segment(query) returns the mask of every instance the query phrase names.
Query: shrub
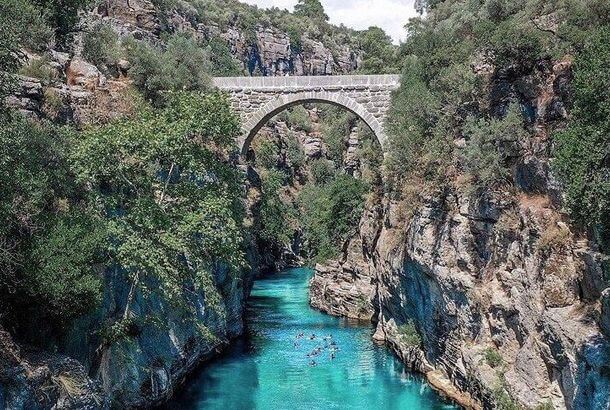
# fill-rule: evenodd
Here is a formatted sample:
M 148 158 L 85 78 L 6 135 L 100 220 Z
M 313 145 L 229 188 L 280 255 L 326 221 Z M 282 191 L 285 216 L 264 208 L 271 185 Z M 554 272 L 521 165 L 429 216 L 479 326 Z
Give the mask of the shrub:
M 47 312 L 59 321 L 66 322 L 92 310 L 101 302 L 102 292 L 101 272 L 95 270 L 105 261 L 103 252 L 106 240 L 102 221 L 83 214 L 73 212 L 51 223 L 51 227 L 42 235 L 35 238 L 31 258 L 31 266 L 28 273 L 29 293 L 47 307 Z
M 288 137 L 286 141 L 286 155 L 288 162 L 292 169 L 296 172 L 300 169 L 305 165 L 307 159 L 301 143 L 292 132 Z
M 527 135 L 523 127 L 523 121 L 519 106 L 511 103 L 506 116 L 502 119 L 476 119 L 469 117 L 464 128 L 464 134 L 469 138 L 464 155 L 464 164 L 466 169 L 474 178 L 474 183 L 479 187 L 493 188 L 497 186 L 510 181 L 510 172 L 507 166 L 507 159 L 518 154 L 517 147 L 518 141 Z
M 336 171 L 333 164 L 327 160 L 320 158 L 322 159 L 317 159 L 311 162 L 310 166 L 311 174 L 313 180 L 313 184 L 320 186 L 325 184 L 335 177 Z
M 484 357 L 487 364 L 491 367 L 495 368 L 501 366 L 504 362 L 503 358 L 497 350 L 492 348 L 487 348 L 484 352 Z
M 122 54 L 122 50 L 120 44 L 118 36 L 111 26 L 102 22 L 98 22 L 91 30 L 86 32 L 83 39 L 83 57 L 90 62 L 99 67 L 111 66 L 116 65 Z
M 220 77 L 227 76 L 239 76 L 244 74 L 241 68 L 241 64 L 231 52 L 227 44 L 222 38 L 216 37 L 212 37 L 207 45 L 207 51 L 211 62 L 210 73 L 211 75 Z
M 422 342 L 421 337 L 418 332 L 413 320 L 409 320 L 408 322 L 402 325 L 398 326 L 398 332 L 401 342 L 405 344 L 410 347 L 419 347 Z
M 301 105 L 300 105 L 290 108 L 279 114 L 278 118 L 282 121 L 286 122 L 287 126 L 292 129 L 306 132 L 308 133 L 312 131 L 312 122 L 307 109 Z
M 356 230 L 364 208 L 364 196 L 368 188 L 365 183 L 348 175 L 341 174 L 321 186 L 309 184 L 305 187 L 299 197 L 299 206 L 301 210 L 301 221 L 307 256 L 313 261 L 324 261 L 337 255 L 341 246 Z
M 358 71 L 368 74 L 395 74 L 398 70 L 397 47 L 392 44 L 392 40 L 380 27 L 371 27 L 358 35 L 360 46 L 364 53 L 361 65 Z
M 260 238 L 274 245 L 279 246 L 289 244 L 292 239 L 290 226 L 294 212 L 292 207 L 284 201 L 281 196 L 281 192 L 287 176 L 281 171 L 272 169 L 263 171 L 261 176 L 262 180 L 262 194 L 260 212 L 261 229 L 258 232 Z
M 169 91 L 186 91 L 207 90 L 210 86 L 209 72 L 210 68 L 210 62 L 206 51 L 191 38 L 176 34 L 165 38 L 167 47 L 163 50 L 134 39 L 129 39 L 124 43 L 132 66 L 129 72 L 135 86 L 142 92 L 146 99 L 158 105 L 163 102 L 163 93 Z
M 43 110 L 45 114 L 52 118 L 57 116 L 64 105 L 63 97 L 55 90 L 51 88 L 46 88 L 43 93 L 44 97 L 44 101 Z
M 274 168 L 278 164 L 279 156 L 279 149 L 276 143 L 272 140 L 265 138 L 260 138 L 260 135 L 259 138 L 256 138 L 254 143 L 255 145 L 254 149 L 256 154 L 256 165 L 262 168 L 266 169 L 270 169 Z
M 29 60 L 28 63 L 20 68 L 19 73 L 24 76 L 29 77 L 36 78 L 42 81 L 42 82 L 49 83 L 56 79 L 57 73 L 49 64 L 48 58 L 44 57 L 42 58 Z
M 555 152 L 554 169 L 564 184 L 566 197 L 566 205 L 575 221 L 582 226 L 592 229 L 605 246 L 610 246 L 610 164 L 609 160 L 610 134 L 610 86 L 605 70 L 610 62 L 610 27 L 605 27 L 592 34 L 582 50 L 576 57 L 574 65 L 574 105 L 571 122 L 565 130 L 555 135 L 556 147 Z

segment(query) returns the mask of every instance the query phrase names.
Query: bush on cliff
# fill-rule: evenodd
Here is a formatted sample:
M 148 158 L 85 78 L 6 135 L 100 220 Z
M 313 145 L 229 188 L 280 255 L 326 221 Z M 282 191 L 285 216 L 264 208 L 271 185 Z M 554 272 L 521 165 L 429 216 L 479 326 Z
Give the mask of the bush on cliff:
M 94 263 L 104 254 L 98 245 L 102 243 L 103 229 L 97 229 L 99 221 L 90 214 L 82 201 L 85 188 L 75 182 L 66 156 L 71 147 L 65 133 L 47 124 L 35 124 L 13 113 L 0 120 L 0 224 L 0 320 L 5 318 L 19 325 L 27 325 L 29 316 L 41 318 L 53 325 L 66 323 L 94 306 L 101 296 L 99 276 Z
M 566 204 L 575 220 L 582 225 L 594 229 L 606 246 L 610 246 L 610 79 L 607 74 L 607 70 L 610 65 L 610 26 L 606 26 L 592 34 L 576 57 L 574 64 L 574 105 L 571 122 L 565 130 L 557 134 L 554 167 L 565 185 Z
M 479 188 L 492 190 L 514 182 L 511 168 L 532 134 L 528 126 L 536 121 L 536 107 L 529 92 L 517 83 L 520 78 L 537 78 L 549 62 L 578 52 L 594 31 L 610 22 L 610 7 L 607 2 L 596 0 L 554 2 L 550 1 L 528 0 L 517 2 L 490 0 L 483 2 L 424 0 L 419 2 L 420 8 L 429 12 L 425 18 L 412 19 L 407 26 L 409 34 L 400 51 L 403 69 L 401 86 L 394 98 L 388 126 L 387 179 L 390 190 L 400 193 L 407 185 L 431 191 L 456 183 L 466 173 Z M 575 174 L 564 177 L 568 182 L 568 198 L 576 218 L 589 214 L 594 224 L 600 225 L 607 217 L 599 212 L 607 208 L 603 166 L 604 132 L 596 133 L 605 126 L 599 122 L 594 128 L 587 118 L 574 122 L 570 129 L 558 137 L 560 170 L 562 154 L 574 157 Z M 587 100 L 577 90 L 575 118 L 586 110 L 594 112 L 601 108 L 594 100 Z M 595 69 L 601 76 L 605 51 L 600 43 L 596 49 L 600 65 Z M 583 79 L 575 88 L 585 90 L 596 84 L 593 77 L 586 86 Z M 546 119 L 549 131 L 560 125 L 559 121 Z M 579 143 L 581 155 L 570 155 Z M 576 58 L 576 70 L 583 69 Z M 567 174 L 569 165 L 565 165 L 563 173 Z M 587 145 L 595 144 L 596 148 L 588 149 Z M 578 100 L 581 96 L 583 100 L 580 109 Z M 518 111 L 522 111 L 523 118 L 519 119 Z M 568 110 L 570 101 L 564 100 Z
M 299 198 L 303 236 L 307 256 L 311 261 L 319 262 L 327 260 L 337 256 L 345 241 L 354 234 L 364 209 L 364 196 L 369 188 L 365 183 L 349 175 L 339 174 L 323 185 L 308 184 L 304 189 Z
M 192 37 L 176 34 L 165 38 L 166 42 L 164 49 L 130 38 L 125 42 L 128 58 L 132 65 L 128 73 L 134 84 L 147 100 L 158 106 L 164 103 L 164 93 L 168 91 L 203 91 L 210 88 L 210 75 L 211 65 L 208 53 Z

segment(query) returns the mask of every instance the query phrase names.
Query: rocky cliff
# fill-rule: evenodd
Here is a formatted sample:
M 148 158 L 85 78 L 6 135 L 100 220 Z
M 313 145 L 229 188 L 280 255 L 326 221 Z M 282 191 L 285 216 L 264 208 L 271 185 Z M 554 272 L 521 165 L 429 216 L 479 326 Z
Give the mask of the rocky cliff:
M 193 292 L 186 306 L 177 306 L 137 291 L 129 308 L 138 318 L 150 318 L 148 322 L 123 322 L 127 329 L 115 329 L 112 324 L 126 309 L 130 287 L 121 273 L 109 271 L 105 276 L 103 304 L 93 315 L 80 319 L 59 341 L 48 341 L 49 348 L 62 353 L 56 353 L 20 346 L 3 330 L 0 335 L 0 407 L 17 408 L 70 408 L 143 407 L 157 404 L 167 399 L 196 365 L 215 355 L 243 330 L 243 313 L 250 286 L 259 269 L 272 269 L 295 264 L 297 251 L 262 252 L 264 246 L 250 237 L 249 264 L 253 268 L 234 278 L 220 266 L 215 270 L 209 292 Z M 257 23 L 254 38 L 234 22 L 221 27 L 213 22 L 201 23 L 190 17 L 183 7 L 163 11 L 148 0 L 110 0 L 83 14 L 73 41 L 60 51 L 52 48 L 43 54 L 26 53 L 26 65 L 34 63 L 43 68 L 44 77 L 21 76 L 20 87 L 7 103 L 28 117 L 81 127 L 93 124 L 102 124 L 132 111 L 134 107 L 130 92 L 129 61 L 121 60 L 114 66 L 96 66 L 83 57 L 83 38 L 86 32 L 100 22 L 107 24 L 123 39 L 129 36 L 155 44 L 162 42 L 161 32 L 184 32 L 203 42 L 218 37 L 225 42 L 245 74 L 270 75 L 325 75 L 348 72 L 357 68 L 359 61 L 358 53 L 346 45 L 332 50 L 321 41 L 304 35 L 298 51 L 291 45 L 288 33 L 277 27 Z M 243 169 L 248 177 L 249 218 L 255 221 L 260 182 L 255 170 Z M 316 141 L 304 133 L 299 133 L 312 157 L 316 156 Z M 290 132 L 268 129 L 264 132 Z
M 513 147 L 512 170 L 516 186 L 505 190 L 468 192 L 459 177 L 446 189 L 418 194 L 409 199 L 395 200 L 387 196 L 362 217 L 359 234 L 346 244 L 341 259 L 317 267 L 310 288 L 312 305 L 327 312 L 352 317 L 372 316 L 376 326 L 374 338 L 385 342 L 411 367 L 425 374 L 433 385 L 467 407 L 599 409 L 610 407 L 608 367 L 607 299 L 601 294 L 608 285 L 604 270 L 607 259 L 584 233 L 571 226 L 567 217 L 560 212 L 560 191 L 549 170 L 550 128 L 565 119 L 569 98 L 570 64 L 562 62 L 524 73 L 488 78 L 492 104 L 505 100 L 507 94 L 520 95 L 523 104 L 532 108 L 535 135 L 520 141 Z

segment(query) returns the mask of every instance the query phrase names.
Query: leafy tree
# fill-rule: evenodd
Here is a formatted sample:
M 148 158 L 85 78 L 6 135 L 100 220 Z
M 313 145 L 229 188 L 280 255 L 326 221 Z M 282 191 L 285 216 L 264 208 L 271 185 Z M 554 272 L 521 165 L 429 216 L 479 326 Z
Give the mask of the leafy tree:
M 299 0 L 294 9 L 294 14 L 298 16 L 302 16 L 311 18 L 318 21 L 328 21 L 328 16 L 325 12 L 324 8 L 320 1 L 321 0 Z
M 49 125 L 33 123 L 17 115 L 8 115 L 0 121 L 0 319 L 6 315 L 15 323 L 22 325 L 29 323 L 29 315 L 45 319 L 48 324 L 63 324 L 94 307 L 101 297 L 100 280 L 93 265 L 101 255 L 99 245 L 104 243 L 102 229 L 99 225 L 99 220 L 91 217 L 81 200 L 84 191 L 73 179 L 67 159 L 70 144 L 66 134 Z
M 83 55 L 85 59 L 99 67 L 116 64 L 120 58 L 122 53 L 118 35 L 110 25 L 101 22 L 93 26 L 91 30 L 85 33 L 83 40 Z
M 554 167 L 565 186 L 566 204 L 574 219 L 580 224 L 594 229 L 606 245 L 610 244 L 610 80 L 606 73 L 610 60 L 610 27 L 602 27 L 592 34 L 581 52 L 577 55 L 574 65 L 574 108 L 572 112 L 572 119 L 566 130 L 558 133 L 555 137 L 556 145 Z
M 287 244 L 292 240 L 290 227 L 293 222 L 294 212 L 293 208 L 281 198 L 281 193 L 286 177 L 283 172 L 275 169 L 263 170 L 262 177 L 262 193 L 260 213 L 261 227 L 258 233 L 261 239 L 277 247 Z
M 359 70 L 368 74 L 394 74 L 398 72 L 397 47 L 393 45 L 391 37 L 387 35 L 383 29 L 373 26 L 359 35 L 360 45 L 364 53 L 362 63 Z
M 78 14 L 79 10 L 86 8 L 91 2 L 90 0 L 33 0 L 31 1 L 42 9 L 44 15 L 48 16 L 49 24 L 53 27 L 58 38 L 61 42 L 65 42 L 70 34 L 72 33 L 79 19 Z
M 225 41 L 218 37 L 214 37 L 207 43 L 207 52 L 208 52 L 211 64 L 210 70 L 210 74 L 214 76 L 239 76 L 243 74 L 240 64 L 231 52 Z
M 29 263 L 27 291 L 34 300 L 46 307 L 47 313 L 61 323 L 65 323 L 84 314 L 89 312 L 101 302 L 102 292 L 101 267 L 105 261 L 104 247 L 107 240 L 103 221 L 99 218 L 74 210 L 69 213 L 65 213 L 51 223 L 49 228 L 44 234 L 35 236 Z
M 303 236 L 308 256 L 312 261 L 323 261 L 336 256 L 343 242 L 354 233 L 364 209 L 364 195 L 368 188 L 363 182 L 348 175 L 340 174 L 322 186 L 310 185 L 306 186 L 299 198 Z
M 129 59 L 132 64 L 129 73 L 136 87 L 142 92 L 146 99 L 159 106 L 163 101 L 163 93 L 167 91 L 188 91 L 205 90 L 210 87 L 209 71 L 211 67 L 209 57 L 206 51 L 191 38 L 176 34 L 165 38 L 166 46 L 163 50 L 143 42 L 132 39 L 127 40 L 125 45 Z
M 218 152 L 233 151 L 239 126 L 227 102 L 222 96 L 178 93 L 169 95 L 168 108 L 161 110 L 144 110 L 138 117 L 119 121 L 106 127 L 87 131 L 76 142 L 72 160 L 78 179 L 92 188 L 90 200 L 99 216 L 108 220 L 110 267 L 124 273 L 132 285 L 122 319 L 127 320 L 131 317 L 130 308 L 136 291 L 156 292 L 170 301 L 182 304 L 185 283 L 192 282 L 210 298 L 217 294 L 211 272 L 220 264 L 235 272 L 243 266 L 242 233 L 241 178 L 235 168 L 218 157 Z

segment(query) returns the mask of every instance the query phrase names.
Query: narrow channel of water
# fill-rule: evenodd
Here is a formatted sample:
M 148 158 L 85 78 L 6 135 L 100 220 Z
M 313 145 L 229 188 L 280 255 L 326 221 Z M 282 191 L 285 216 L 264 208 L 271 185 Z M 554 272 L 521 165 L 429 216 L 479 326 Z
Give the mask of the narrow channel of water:
M 253 409 L 270 409 L 310 410 L 321 409 L 457 409 L 453 405 L 445 401 L 419 377 L 405 370 L 404 366 L 385 348 L 372 343 L 370 323 L 356 323 L 326 315 L 310 308 L 308 301 L 308 282 L 312 272 L 307 269 L 291 269 L 257 281 L 254 286 L 247 310 L 247 334 L 230 348 L 226 354 L 208 364 L 190 380 L 188 385 L 168 407 L 174 409 L 217 409 L 230 410 Z M 310 355 L 319 348 L 319 353 Z M 303 332 L 303 338 L 296 337 Z

